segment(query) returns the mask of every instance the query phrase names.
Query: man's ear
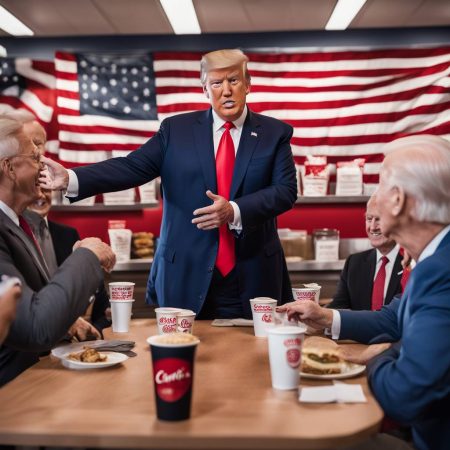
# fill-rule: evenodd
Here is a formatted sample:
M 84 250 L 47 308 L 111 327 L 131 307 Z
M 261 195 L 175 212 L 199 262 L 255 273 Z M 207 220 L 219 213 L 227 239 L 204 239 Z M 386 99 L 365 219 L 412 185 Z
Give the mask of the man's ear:
M 396 186 L 392 188 L 392 197 L 393 203 L 392 214 L 395 216 L 399 216 L 404 209 L 406 204 L 406 194 L 404 190 L 401 188 Z
M 204 93 L 209 100 L 209 97 L 210 99 L 209 94 L 207 90 L 206 84 L 205 84 L 202 86 L 203 90 Z

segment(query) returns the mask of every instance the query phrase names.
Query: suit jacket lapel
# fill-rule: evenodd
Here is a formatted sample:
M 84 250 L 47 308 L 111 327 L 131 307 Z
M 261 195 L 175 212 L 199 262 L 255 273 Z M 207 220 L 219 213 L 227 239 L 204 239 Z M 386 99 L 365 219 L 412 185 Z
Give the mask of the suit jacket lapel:
M 230 199 L 234 199 L 247 170 L 247 168 L 253 153 L 260 139 L 260 125 L 255 115 L 249 110 L 244 124 L 236 157 L 233 174 L 232 184 L 230 192 Z
M 399 271 L 403 270 L 402 269 L 401 263 L 402 257 L 399 252 L 396 259 L 394 262 L 392 272 L 388 286 L 388 288 L 386 294 L 386 298 L 391 298 L 395 295 L 398 290 L 402 275 L 398 275 Z
M 368 287 L 372 286 L 373 288 L 373 283 L 376 265 L 376 250 L 374 249 L 368 253 L 364 262 L 365 265 L 360 272 L 360 281 L 363 285 Z M 367 295 L 363 295 L 363 298 L 360 299 L 363 309 L 367 310 L 371 310 L 372 289 L 367 289 Z
M 194 137 L 196 149 L 197 150 L 207 189 L 211 190 L 213 193 L 217 193 L 216 169 L 215 165 L 214 144 L 212 130 L 212 115 L 211 110 L 207 110 L 200 118 L 193 128 Z
M 25 248 L 30 255 L 34 263 L 40 272 L 46 282 L 48 282 L 50 278 L 48 270 L 46 266 L 45 262 L 33 243 L 30 242 L 29 238 L 22 229 L 15 224 L 7 215 L 0 211 L 2 215 L 4 224 L 6 229 L 11 233 L 21 240 Z

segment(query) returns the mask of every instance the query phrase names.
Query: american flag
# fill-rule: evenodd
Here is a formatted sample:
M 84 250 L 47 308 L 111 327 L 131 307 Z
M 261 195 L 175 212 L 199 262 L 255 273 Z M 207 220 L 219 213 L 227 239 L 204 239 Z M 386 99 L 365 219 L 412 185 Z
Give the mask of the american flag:
M 250 59 L 248 67 L 252 78 L 251 92 L 247 98 L 249 107 L 254 111 L 272 116 L 291 124 L 295 128 L 291 143 L 295 159 L 298 164 L 303 164 L 306 155 L 326 155 L 333 175 L 337 161 L 346 161 L 362 157 L 366 160 L 363 177 L 365 185 L 369 188 L 377 183 L 380 165 L 383 158 L 381 150 L 383 144 L 402 136 L 420 133 L 428 133 L 438 135 L 450 140 L 450 47 L 410 48 L 377 50 L 321 49 L 288 53 L 247 53 Z M 158 110 L 161 116 L 204 108 L 207 104 L 199 84 L 199 60 L 201 55 L 197 53 L 156 53 L 154 57 Z
M 0 60 L 0 113 L 20 108 L 28 110 L 35 115 L 38 121 L 46 128 L 48 141 L 46 146 L 46 150 L 54 155 L 58 154 L 57 126 L 55 110 L 56 100 L 56 95 L 55 91 L 56 81 L 53 62 L 32 60 L 27 58 L 10 58 L 2 57 Z
M 377 183 L 379 167 L 383 157 L 381 150 L 383 144 L 402 136 L 420 133 L 431 133 L 450 139 L 450 47 L 373 49 L 304 49 L 297 51 L 247 53 L 250 59 L 249 68 L 253 83 L 247 102 L 252 110 L 284 120 L 294 127 L 292 146 L 296 162 L 302 164 L 307 155 L 326 155 L 333 168 L 338 161 L 346 161 L 359 157 L 365 158 L 364 181 L 367 186 Z M 80 63 L 75 54 L 56 53 L 56 66 L 60 147 L 60 158 L 73 164 L 94 162 L 135 149 L 156 132 L 162 119 L 171 115 L 209 107 L 199 82 L 199 69 L 200 53 L 176 52 L 157 52 L 152 55 L 158 120 L 129 120 L 125 114 L 117 118 L 104 111 L 85 114 L 80 110 Z M 143 88 L 153 89 L 153 84 L 145 82 Z
M 73 165 L 96 162 L 115 156 L 126 154 L 142 145 L 160 127 L 157 117 L 152 55 L 95 55 L 73 54 L 65 52 L 57 52 L 55 59 L 57 82 L 57 104 L 60 148 L 59 159 Z

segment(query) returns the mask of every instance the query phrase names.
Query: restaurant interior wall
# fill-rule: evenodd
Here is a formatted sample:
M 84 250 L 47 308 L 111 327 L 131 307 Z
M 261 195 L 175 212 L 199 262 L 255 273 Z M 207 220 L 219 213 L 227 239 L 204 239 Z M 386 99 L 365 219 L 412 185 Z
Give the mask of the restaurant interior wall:
M 1 37 L 0 42 L 7 50 L 9 57 L 25 57 L 48 60 L 53 60 L 55 50 L 60 50 L 85 52 L 140 51 L 197 51 L 204 52 L 219 48 L 228 48 L 239 47 L 245 50 L 314 47 L 382 47 L 450 44 L 450 27 L 432 27 L 425 28 L 382 29 L 334 31 L 283 32 L 234 34 L 212 34 L 181 36 L 169 35 L 111 36 L 95 36 L 48 38 L 17 38 Z M 365 199 L 354 203 L 336 203 L 298 204 L 290 211 L 280 216 L 278 223 L 279 228 L 306 229 L 310 234 L 314 228 L 337 228 L 342 238 L 365 237 L 363 216 L 365 208 Z M 157 237 L 161 223 L 162 207 L 161 201 L 158 207 L 129 211 L 51 212 L 52 219 L 76 227 L 82 237 L 96 236 L 108 241 L 107 226 L 109 219 L 126 219 L 127 227 L 135 231 L 152 231 Z

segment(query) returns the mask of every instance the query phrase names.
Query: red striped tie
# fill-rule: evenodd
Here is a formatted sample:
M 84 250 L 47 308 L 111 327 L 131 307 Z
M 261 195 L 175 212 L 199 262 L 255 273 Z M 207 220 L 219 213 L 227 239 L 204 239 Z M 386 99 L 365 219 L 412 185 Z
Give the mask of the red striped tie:
M 31 239 L 39 253 L 42 255 L 42 253 L 39 245 L 32 231 L 30 226 L 27 221 L 22 217 L 24 216 L 19 216 L 19 224 L 22 229 L 28 236 Z
M 384 291 L 386 275 L 386 265 L 390 260 L 385 256 L 383 256 L 381 266 L 376 276 L 373 284 L 372 299 L 371 309 L 374 311 L 381 309 L 383 305 L 384 295 Z
M 234 127 L 233 122 L 226 122 L 223 126 L 225 129 L 219 143 L 216 158 L 216 171 L 218 195 L 219 195 L 229 200 L 231 186 L 235 159 L 235 150 L 233 141 L 229 130 Z M 217 268 L 224 277 L 232 270 L 235 265 L 235 245 L 234 238 L 229 229 L 228 224 L 223 224 L 219 229 L 219 243 L 216 264 Z

